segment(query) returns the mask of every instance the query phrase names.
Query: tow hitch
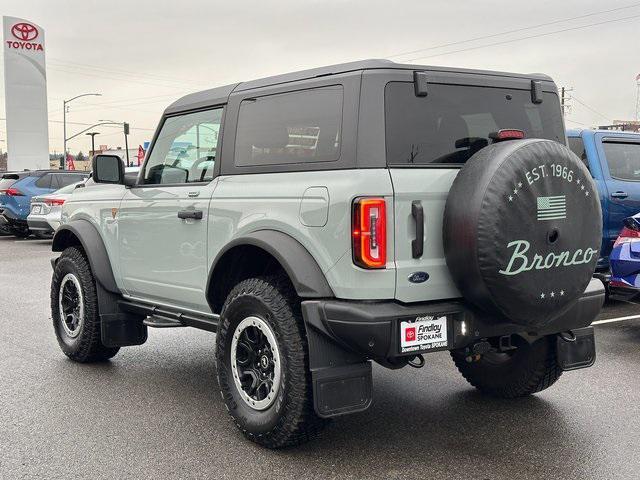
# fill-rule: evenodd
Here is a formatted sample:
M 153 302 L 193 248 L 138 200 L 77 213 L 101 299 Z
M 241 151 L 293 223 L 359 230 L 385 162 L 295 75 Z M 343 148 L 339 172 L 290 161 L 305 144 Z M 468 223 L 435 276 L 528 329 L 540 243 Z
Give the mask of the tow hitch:
M 557 358 L 558 364 L 562 370 L 567 371 L 590 367 L 595 363 L 596 357 L 594 331 L 593 327 L 587 327 L 559 333 L 556 337 Z

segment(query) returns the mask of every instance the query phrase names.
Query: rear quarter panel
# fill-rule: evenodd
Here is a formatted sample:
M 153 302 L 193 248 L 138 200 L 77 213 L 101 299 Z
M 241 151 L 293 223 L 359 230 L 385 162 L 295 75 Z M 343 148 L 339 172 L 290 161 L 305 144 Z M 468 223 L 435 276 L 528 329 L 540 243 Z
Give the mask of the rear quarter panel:
M 221 249 L 232 240 L 252 232 L 265 229 L 277 230 L 292 237 L 302 244 L 315 259 L 337 297 L 347 299 L 392 299 L 395 288 L 393 217 L 393 193 L 388 171 L 384 169 L 361 169 L 238 175 L 221 177 L 211 199 L 208 234 L 208 256 L 210 264 Z M 388 251 L 387 268 L 383 270 L 365 270 L 353 265 L 351 250 L 351 206 L 354 198 L 360 196 L 384 196 L 387 201 L 387 233 Z M 317 210 L 309 218 L 319 218 L 324 215 L 322 201 L 304 195 L 311 187 L 327 187 L 326 225 L 308 226 L 309 221 L 302 221 L 301 211 Z

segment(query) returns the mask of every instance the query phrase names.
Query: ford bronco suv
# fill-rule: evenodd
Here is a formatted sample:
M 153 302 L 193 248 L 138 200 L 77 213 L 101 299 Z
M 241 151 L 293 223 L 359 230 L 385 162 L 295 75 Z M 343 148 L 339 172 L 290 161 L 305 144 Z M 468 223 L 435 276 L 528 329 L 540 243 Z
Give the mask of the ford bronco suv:
M 592 279 L 601 240 L 601 211 L 593 181 L 584 163 L 568 149 L 555 83 L 545 76 L 419 66 L 372 60 L 309 70 L 236 84 L 188 95 L 166 108 L 138 178 L 126 177 L 121 159 L 99 154 L 93 161 L 93 186 L 76 189 L 63 206 L 63 223 L 52 242 L 55 258 L 51 294 L 52 319 L 62 352 L 77 362 L 101 361 L 113 357 L 121 347 L 145 343 L 148 327 L 193 327 L 215 332 L 217 377 L 223 400 L 239 429 L 254 442 L 273 448 L 299 443 L 315 435 L 330 418 L 367 409 L 372 401 L 372 361 L 392 369 L 429 364 L 427 353 L 448 350 L 465 380 L 486 394 L 508 398 L 528 395 L 550 387 L 564 371 L 591 366 L 596 359 L 592 323 L 603 303 L 603 284 Z

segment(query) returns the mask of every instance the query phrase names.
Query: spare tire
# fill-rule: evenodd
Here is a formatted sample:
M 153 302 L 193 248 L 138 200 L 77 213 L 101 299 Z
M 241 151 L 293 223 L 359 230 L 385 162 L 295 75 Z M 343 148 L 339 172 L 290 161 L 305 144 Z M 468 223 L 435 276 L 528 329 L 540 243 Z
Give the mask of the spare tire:
M 450 190 L 444 211 L 443 238 L 446 261 L 454 282 L 466 300 L 488 313 L 498 322 L 510 322 L 533 328 L 548 324 L 573 305 L 585 290 L 594 272 L 601 242 L 602 222 L 601 208 L 595 185 L 587 168 L 565 145 L 549 140 L 531 139 L 507 141 L 491 145 L 476 153 L 461 169 Z

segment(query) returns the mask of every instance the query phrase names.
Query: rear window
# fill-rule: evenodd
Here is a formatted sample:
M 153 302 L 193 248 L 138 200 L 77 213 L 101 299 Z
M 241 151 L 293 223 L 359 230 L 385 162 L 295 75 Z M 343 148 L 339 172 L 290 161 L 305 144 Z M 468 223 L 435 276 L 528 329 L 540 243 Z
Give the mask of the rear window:
M 340 157 L 343 91 L 341 86 L 326 87 L 242 100 L 240 107 L 235 148 L 235 162 L 237 166 L 254 166 L 336 161 Z
M 586 167 L 589 169 L 589 164 L 586 153 L 583 140 L 581 137 L 568 137 L 568 145 L 571 151 L 582 160 Z
M 86 178 L 86 175 L 74 174 L 53 174 L 51 182 L 51 188 L 56 190 L 81 181 Z
M 37 180 L 36 179 L 35 185 L 39 188 L 51 188 L 51 186 L 52 174 L 46 174 L 42 176 Z
M 0 190 L 6 190 L 18 180 L 18 179 L 17 175 L 16 177 L 4 177 L 0 178 Z
M 430 84 L 427 97 L 419 97 L 415 95 L 413 83 L 391 82 L 385 88 L 386 139 L 387 164 L 394 165 L 463 164 L 476 152 L 491 143 L 489 135 L 501 129 L 519 129 L 524 131 L 527 138 L 543 138 L 565 143 L 565 136 L 557 94 L 543 93 L 543 102 L 539 104 L 531 103 L 531 91 L 499 88 L 436 84 Z
M 636 181 L 640 181 L 640 143 L 617 142 L 605 141 L 603 146 L 611 177 L 624 180 Z

